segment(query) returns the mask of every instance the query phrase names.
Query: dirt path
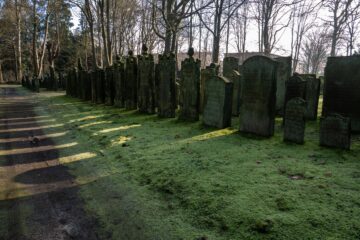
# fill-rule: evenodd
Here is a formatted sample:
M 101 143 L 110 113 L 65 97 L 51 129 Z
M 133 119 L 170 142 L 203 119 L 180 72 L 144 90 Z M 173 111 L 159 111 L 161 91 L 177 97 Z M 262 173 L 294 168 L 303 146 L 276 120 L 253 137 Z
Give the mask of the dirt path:
M 82 203 L 77 194 L 78 190 L 73 177 L 63 165 L 59 164 L 59 151 L 66 145 L 57 145 L 52 141 L 51 136 L 44 133 L 42 129 L 50 127 L 62 127 L 61 123 L 57 123 L 55 119 L 51 119 L 47 116 L 36 116 L 34 109 L 38 106 L 31 94 L 25 94 L 16 87 L 8 86 L 0 86 L 0 211 L 7 211 L 7 221 L 5 225 L 5 232 L 0 232 L 0 239 L 25 239 L 50 240 L 65 239 L 98 239 L 93 232 L 95 221 L 88 219 L 82 207 Z

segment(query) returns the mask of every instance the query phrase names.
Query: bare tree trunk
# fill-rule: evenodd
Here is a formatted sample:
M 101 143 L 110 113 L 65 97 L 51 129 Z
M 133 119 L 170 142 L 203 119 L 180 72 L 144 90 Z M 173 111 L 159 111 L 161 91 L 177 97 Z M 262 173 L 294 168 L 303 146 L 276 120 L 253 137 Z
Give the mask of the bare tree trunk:
M 22 79 L 22 55 L 21 36 L 21 4 L 18 4 L 18 0 L 15 0 L 15 4 L 16 24 L 17 35 L 16 40 L 16 51 L 17 59 L 16 57 L 17 69 L 17 75 L 18 81 Z
M 0 83 L 3 83 L 4 79 L 3 78 L 2 66 L 2 62 L 0 59 Z
M 36 43 L 37 39 L 37 24 L 38 18 L 37 20 L 36 4 L 36 0 L 33 0 L 33 24 L 32 43 L 32 53 L 33 71 L 33 75 L 37 77 L 38 75 L 38 56 Z

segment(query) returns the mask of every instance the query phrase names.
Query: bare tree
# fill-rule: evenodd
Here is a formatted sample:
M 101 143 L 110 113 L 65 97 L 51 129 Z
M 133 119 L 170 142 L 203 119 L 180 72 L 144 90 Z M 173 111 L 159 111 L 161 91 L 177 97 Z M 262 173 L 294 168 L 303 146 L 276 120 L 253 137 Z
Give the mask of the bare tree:
M 353 55 L 353 52 L 355 48 L 356 40 L 357 39 L 359 34 L 360 20 L 360 11 L 358 8 L 354 13 L 350 15 L 346 26 L 345 35 L 346 35 L 345 38 L 347 50 L 347 55 Z
M 330 19 L 325 22 L 332 27 L 331 38 L 331 49 L 330 56 L 336 56 L 338 42 L 340 41 L 347 25 L 348 20 L 350 16 L 356 13 L 360 6 L 360 1 L 352 0 L 324 0 L 324 6 L 329 10 L 331 14 Z
M 302 47 L 302 69 L 304 73 L 318 74 L 323 63 L 325 62 L 328 55 L 329 46 L 328 39 L 328 33 L 326 28 L 320 32 L 316 31 L 309 33 L 306 37 L 306 39 Z
M 237 11 L 247 0 L 212 0 L 210 5 L 202 11 L 197 11 L 199 17 L 205 28 L 211 33 L 213 37 L 212 60 L 214 63 L 218 63 L 220 55 L 220 46 L 222 34 L 223 30 L 227 27 L 230 20 L 235 15 Z M 210 21 L 206 21 L 203 15 L 211 15 Z
M 292 35 L 291 40 L 291 55 L 293 58 L 293 70 L 296 71 L 298 66 L 300 52 L 303 40 L 308 31 L 315 27 L 316 27 L 316 21 L 318 14 L 319 7 L 321 6 L 321 1 L 309 1 L 303 0 L 294 4 L 292 9 L 292 13 L 291 35 Z
M 278 42 L 281 34 L 284 29 L 288 27 L 291 21 L 291 16 L 290 12 L 291 10 L 291 6 L 297 2 L 293 0 L 254 0 L 253 4 L 254 8 L 254 17 L 257 23 L 258 27 L 258 31 L 259 51 L 269 55 L 273 50 L 275 46 Z M 286 17 L 288 18 L 286 21 Z

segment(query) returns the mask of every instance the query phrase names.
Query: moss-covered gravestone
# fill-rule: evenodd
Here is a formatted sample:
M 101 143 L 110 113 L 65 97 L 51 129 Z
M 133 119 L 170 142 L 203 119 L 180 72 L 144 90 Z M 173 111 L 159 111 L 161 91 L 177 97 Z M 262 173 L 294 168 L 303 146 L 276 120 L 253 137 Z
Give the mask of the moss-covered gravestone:
M 351 140 L 350 118 L 344 117 L 338 114 L 331 114 L 326 117 L 322 117 L 320 121 L 320 145 L 323 146 L 337 148 L 345 149 L 350 150 Z
M 114 104 L 116 107 L 123 108 L 124 106 L 124 93 L 125 95 L 124 88 L 124 68 L 125 64 L 123 60 L 122 60 L 118 55 L 115 63 L 114 66 L 114 75 L 113 75 L 115 90 Z
M 329 57 L 327 63 L 325 70 L 324 96 L 323 105 L 323 116 L 327 116 L 336 113 L 340 114 L 351 119 L 351 131 L 360 132 L 360 56 L 351 56 L 349 57 Z
M 181 67 L 181 75 L 180 92 L 181 98 L 179 119 L 186 121 L 199 121 L 199 111 L 200 89 L 200 61 L 193 59 L 194 51 L 191 47 L 188 52 L 189 57 L 182 62 Z
M 226 57 L 225 59 L 224 57 L 223 68 L 223 76 L 230 80 L 233 84 L 233 90 L 232 111 L 232 115 L 234 116 L 238 116 L 239 114 L 240 102 L 241 82 L 240 68 L 239 64 L 239 60 L 238 58 L 230 57 Z
M 303 144 L 304 142 L 305 126 L 305 120 L 306 102 L 304 99 L 300 98 L 293 98 L 288 101 L 285 109 L 284 118 L 284 141 L 297 143 L 299 144 Z
M 105 72 L 103 69 L 99 68 L 96 71 L 96 94 L 97 100 L 95 101 L 99 104 L 101 104 L 105 103 Z
M 243 79 L 241 89 L 240 123 L 240 131 L 242 132 L 255 134 L 261 136 L 268 137 L 273 136 L 274 132 L 275 117 L 276 111 L 276 80 L 278 63 L 270 58 L 262 56 L 256 56 L 248 59 L 244 62 L 242 70 L 243 72 Z
M 92 103 L 96 103 L 97 101 L 97 71 L 92 71 L 91 73 L 90 71 L 91 83 L 91 99 Z
M 177 107 L 176 100 L 176 88 L 175 84 L 176 70 L 176 63 L 174 54 L 170 54 L 166 55 L 160 55 L 159 58 L 158 71 L 159 69 L 158 82 L 158 116 L 166 118 L 175 118 L 175 111 Z
M 307 105 L 305 114 L 305 118 L 308 120 L 315 120 L 317 119 L 320 90 L 320 86 L 321 84 L 319 79 L 313 74 L 301 74 L 303 75 L 299 75 L 304 79 L 306 79 L 306 91 L 305 98 Z
M 148 49 L 146 45 L 142 45 L 142 55 L 138 55 L 138 76 L 137 74 L 138 80 L 138 103 L 139 113 L 155 114 L 155 71 L 154 60 L 153 55 L 147 53 Z
M 124 93 L 125 91 L 125 108 L 128 110 L 132 110 L 137 109 L 137 59 L 133 56 L 133 52 L 129 50 L 129 54 L 126 59 L 125 72 L 125 80 L 124 84 L 125 86 Z
M 293 98 L 299 97 L 303 99 L 305 99 L 306 93 L 306 80 L 305 80 L 298 74 L 296 73 L 286 81 L 286 87 L 285 100 L 285 104 L 284 109 L 285 109 L 287 102 Z
M 85 96 L 85 100 L 87 101 L 91 101 L 92 99 L 92 92 L 91 73 L 87 71 L 85 71 L 84 74 L 84 80 Z
M 205 82 L 205 92 L 204 103 L 203 120 L 203 124 L 208 126 L 215 127 L 220 129 L 225 128 L 231 126 L 232 107 L 233 84 L 228 78 L 218 76 L 215 68 L 208 68 L 209 74 L 208 73 L 209 78 Z
M 290 57 L 278 57 L 274 59 L 279 63 L 277 71 L 277 83 L 276 102 L 276 106 L 277 114 L 282 115 L 284 111 L 285 102 L 286 86 L 286 81 L 291 77 L 292 71 L 292 58 Z
M 105 104 L 109 106 L 112 106 L 114 103 L 114 97 L 115 93 L 113 77 L 113 67 L 107 67 L 105 71 L 105 88 L 104 86 L 105 94 Z

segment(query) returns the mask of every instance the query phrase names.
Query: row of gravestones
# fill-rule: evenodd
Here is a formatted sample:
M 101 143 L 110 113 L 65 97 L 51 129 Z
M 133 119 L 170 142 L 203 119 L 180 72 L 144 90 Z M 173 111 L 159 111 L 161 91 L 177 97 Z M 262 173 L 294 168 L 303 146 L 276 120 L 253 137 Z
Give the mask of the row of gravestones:
M 320 145 L 324 146 L 335 147 L 346 149 L 350 149 L 351 141 L 351 131 L 356 132 L 360 130 L 360 56 L 353 56 L 351 57 L 341 57 L 329 58 L 325 72 L 323 115 L 320 121 Z M 272 136 L 274 132 L 274 123 L 276 112 L 276 93 L 277 79 L 276 79 L 278 64 L 277 62 L 269 58 L 259 56 L 248 59 L 244 64 L 242 68 L 242 72 L 240 107 L 241 131 L 253 133 L 264 136 Z M 316 120 L 317 115 L 320 87 L 320 81 L 313 75 L 303 75 L 295 74 L 285 83 L 284 120 L 284 140 L 299 143 L 304 143 L 305 121 L 308 119 Z
M 213 64 L 200 72 L 200 62 L 193 58 L 193 49 L 189 49 L 189 57 L 182 62 L 180 74 L 179 90 L 176 89 L 175 74 L 176 65 L 174 55 L 160 55 L 158 64 L 154 64 L 153 57 L 144 46 L 142 55 L 136 58 L 131 53 L 124 59 L 118 59 L 112 68 L 104 69 L 99 69 L 93 72 L 85 72 L 80 65 L 69 74 L 67 80 L 67 93 L 72 96 L 99 103 L 123 107 L 129 110 L 136 109 L 143 113 L 154 114 L 156 107 L 159 117 L 175 117 L 175 110 L 179 104 L 180 112 L 179 119 L 190 121 L 199 121 L 199 113 L 203 113 L 203 121 L 205 125 L 223 128 L 230 126 L 232 115 L 240 116 L 240 131 L 267 137 L 274 135 L 275 115 L 281 113 L 284 117 L 284 140 L 299 143 L 304 143 L 305 119 L 316 120 L 320 88 L 320 81 L 313 75 L 302 75 L 296 74 L 292 77 L 287 78 L 288 68 L 284 67 L 284 61 L 274 60 L 267 57 L 257 56 L 250 58 L 240 67 L 228 67 L 229 60 L 224 60 L 224 77 L 220 76 L 218 67 Z M 340 112 L 333 112 L 329 114 L 325 113 L 321 120 L 320 135 L 320 145 L 345 148 L 350 148 L 350 119 L 336 114 Z M 325 97 L 329 91 L 325 80 Z M 326 96 L 323 103 L 326 109 Z M 279 94 L 278 85 L 282 90 Z M 354 100 L 357 96 L 350 96 Z
M 58 78 L 52 77 L 49 76 L 51 75 L 47 75 L 42 78 L 38 78 L 34 77 L 30 78 L 28 75 L 24 75 L 21 80 L 21 82 L 22 86 L 27 88 L 32 91 L 39 92 L 40 88 L 46 88 L 47 90 L 51 90 L 56 91 L 60 89 L 65 90 L 66 88 L 65 84 L 66 84 L 65 80 L 62 73 L 60 71 L 58 74 Z

